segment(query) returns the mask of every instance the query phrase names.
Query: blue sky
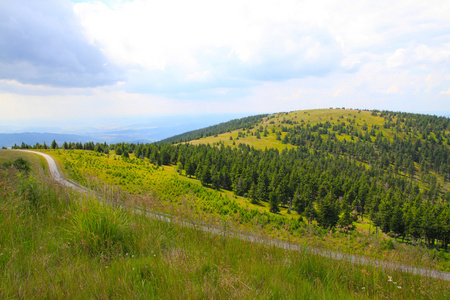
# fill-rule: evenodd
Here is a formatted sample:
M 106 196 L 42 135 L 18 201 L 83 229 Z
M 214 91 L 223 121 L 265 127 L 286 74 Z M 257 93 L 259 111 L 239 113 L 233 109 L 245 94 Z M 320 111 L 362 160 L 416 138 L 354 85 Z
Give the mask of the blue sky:
M 141 0 L 75 1 L 64 0 L 16 1 L 0 0 L 0 125 L 25 123 L 40 124 L 49 120 L 62 124 L 82 118 L 87 125 L 105 121 L 169 115 L 250 114 L 316 108 L 338 107 L 398 110 L 416 112 L 449 114 L 450 108 L 450 1 L 442 1 L 319 1 L 233 1 L 180 0 L 152 1 Z

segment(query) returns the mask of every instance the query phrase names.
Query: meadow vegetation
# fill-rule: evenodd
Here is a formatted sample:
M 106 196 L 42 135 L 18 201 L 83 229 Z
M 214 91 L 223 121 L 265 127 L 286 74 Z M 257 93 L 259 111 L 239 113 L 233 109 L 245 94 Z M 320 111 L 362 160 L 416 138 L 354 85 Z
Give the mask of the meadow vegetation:
M 307 219 L 293 210 L 289 212 L 289 206 L 281 206 L 281 213 L 274 214 L 269 211 L 269 204 L 262 202 L 253 204 L 247 198 L 235 195 L 225 190 L 216 190 L 203 186 L 198 179 L 178 174 L 174 167 L 153 165 L 147 159 L 123 158 L 110 153 L 106 155 L 90 151 L 75 150 L 69 151 L 57 150 L 48 152 L 60 162 L 68 177 L 93 190 L 104 191 L 105 185 L 118 187 L 130 203 L 178 216 L 221 226 L 225 222 L 236 229 L 262 234 L 278 239 L 320 248 L 339 251 L 381 259 L 399 261 L 407 264 L 442 270 L 449 268 L 446 253 L 442 251 L 431 250 L 423 246 L 406 244 L 395 240 L 380 231 L 376 232 L 370 221 L 366 219 L 353 222 L 354 230 L 329 230 L 319 227 L 315 221 L 309 225 Z M 153 200 L 158 199 L 157 206 Z
M 68 177 L 92 189 L 101 190 L 106 185 L 120 188 L 130 203 L 147 205 L 148 199 L 157 199 L 161 205 L 153 209 L 214 224 L 230 223 L 235 228 L 312 246 L 390 260 L 442 270 L 450 271 L 450 255 L 448 251 L 450 232 L 449 182 L 450 178 L 450 120 L 441 117 L 394 112 L 332 109 L 261 115 L 228 122 L 165 140 L 171 143 L 147 144 L 122 143 L 113 145 L 88 143 L 64 143 L 61 148 L 54 142 L 48 152 L 59 160 L 60 165 Z
M 99 199 L 97 194 L 81 194 L 62 186 L 43 176 L 36 170 L 26 173 L 13 166 L 1 166 L 0 173 L 0 299 L 19 298 L 112 298 L 116 299 L 131 298 L 182 298 L 189 299 L 212 298 L 241 299 L 383 299 L 448 299 L 450 294 L 449 282 L 368 266 L 364 266 L 333 260 L 303 252 L 296 252 L 230 238 L 225 238 L 192 228 L 181 226 L 174 217 L 171 223 L 153 219 L 116 204 L 133 202 L 133 197 L 112 188 L 104 188 L 103 196 Z M 158 202 L 156 197 L 147 201 Z

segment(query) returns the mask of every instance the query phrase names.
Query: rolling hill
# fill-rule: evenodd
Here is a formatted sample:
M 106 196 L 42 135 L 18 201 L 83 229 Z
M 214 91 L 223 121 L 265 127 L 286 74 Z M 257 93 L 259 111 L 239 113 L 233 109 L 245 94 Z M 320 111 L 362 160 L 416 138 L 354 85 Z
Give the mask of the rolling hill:
M 96 151 L 53 151 L 69 177 L 81 183 L 100 186 L 104 183 L 119 187 L 135 195 L 155 195 L 165 203 L 172 203 L 177 214 L 187 213 L 192 217 L 203 219 L 226 217 L 237 226 L 284 239 L 291 239 L 334 250 L 338 249 L 379 258 L 406 260 L 413 264 L 422 264 L 424 260 L 417 249 L 435 249 L 431 265 L 442 270 L 450 270 L 448 247 L 450 240 L 449 176 L 450 172 L 449 145 L 449 118 L 397 112 L 334 109 L 323 109 L 262 115 L 236 120 L 177 136 L 159 144 L 138 144 L 122 143 L 113 145 L 88 148 Z M 343 242 L 342 237 L 349 235 L 362 240 L 358 243 Z M 329 241 L 318 239 L 316 235 L 323 236 L 331 229 L 333 233 Z
M 21 282 L 2 277 L 4 296 L 18 294 L 32 296 L 37 286 L 43 286 L 54 295 L 71 294 L 81 285 L 83 295 L 94 294 L 105 298 L 111 291 L 126 297 L 149 295 L 156 297 L 169 297 L 182 294 L 188 297 L 274 297 L 308 295 L 313 298 L 448 298 L 448 283 L 371 266 L 357 266 L 307 255 L 295 255 L 288 251 L 218 237 L 209 237 L 199 231 L 179 227 L 176 219 L 181 218 L 269 237 L 291 243 L 448 272 L 450 268 L 449 237 L 450 228 L 449 157 L 450 119 L 434 116 L 396 112 L 334 109 L 322 109 L 262 115 L 235 120 L 173 137 L 165 142 L 146 144 L 122 143 L 113 144 L 69 143 L 62 149 L 41 149 L 54 157 L 66 176 L 110 200 L 114 209 L 102 208 L 85 196 L 78 196 L 27 176 L 11 176 L 15 170 L 3 168 L 0 173 L 4 212 L 13 209 L 19 218 L 3 218 L 1 228 L 16 228 L 14 236 L 25 236 L 18 223 L 38 228 L 39 244 L 32 234 L 17 245 L 9 230 L 0 231 L 4 241 L 0 262 Z M 132 215 L 117 208 L 117 203 L 143 207 L 172 215 L 174 221 L 169 226 Z M 55 262 L 61 259 L 74 275 L 71 280 L 60 279 L 56 289 L 49 286 L 50 280 L 23 276 L 34 272 L 19 262 L 38 262 L 37 273 L 51 263 L 51 273 L 63 279 L 68 270 Z M 17 152 L 0 152 L 0 162 L 17 157 Z M 186 258 L 196 256 L 205 260 L 185 264 Z M 14 247 L 19 247 L 22 258 L 14 261 Z M 185 289 L 169 289 L 175 283 L 183 282 Z M 123 279 L 118 287 L 114 283 L 118 273 Z M 231 289 L 228 283 L 231 278 L 238 278 Z M 93 226 L 102 217 L 102 228 Z M 204 286 L 213 287 L 205 292 Z

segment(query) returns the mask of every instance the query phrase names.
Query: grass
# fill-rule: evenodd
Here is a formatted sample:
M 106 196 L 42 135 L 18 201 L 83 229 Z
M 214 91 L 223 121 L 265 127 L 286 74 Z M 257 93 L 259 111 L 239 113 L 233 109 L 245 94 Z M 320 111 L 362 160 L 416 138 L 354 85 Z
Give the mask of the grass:
M 2 197 L 0 206 L 0 299 L 19 298 L 91 298 L 200 299 L 205 298 L 250 299 L 444 299 L 450 298 L 450 287 L 448 282 L 372 267 L 355 265 L 340 261 L 336 261 L 306 253 L 300 253 L 231 238 L 227 239 L 202 231 L 184 227 L 175 222 L 169 223 L 160 221 L 114 206 L 100 205 L 93 196 L 78 194 L 42 177 L 27 177 L 18 173 L 14 168 L 0 169 L 0 190 Z M 86 250 L 84 243 L 88 236 L 101 241 L 92 247 L 98 251 Z M 36 195 L 35 204 L 30 203 L 27 193 L 31 190 Z M 99 213 L 104 223 L 99 227 L 95 223 Z M 28 191 L 23 186 L 32 187 Z
M 29 162 L 31 167 L 31 171 L 33 175 L 40 175 L 43 173 L 48 174 L 47 166 L 46 162 L 44 158 L 31 153 L 1 149 L 0 150 L 0 165 L 3 165 L 5 163 L 9 163 L 14 161 L 20 158 L 22 158 Z

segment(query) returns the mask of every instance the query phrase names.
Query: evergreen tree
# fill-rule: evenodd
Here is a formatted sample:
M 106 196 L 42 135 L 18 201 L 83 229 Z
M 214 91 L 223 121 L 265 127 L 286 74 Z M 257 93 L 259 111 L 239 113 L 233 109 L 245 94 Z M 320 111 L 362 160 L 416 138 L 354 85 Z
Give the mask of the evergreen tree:
M 403 216 L 403 212 L 400 206 L 401 205 L 396 205 L 396 206 L 392 214 L 392 217 L 390 221 L 390 230 L 396 234 L 400 236 L 404 237 L 405 233 L 405 226 Z
M 273 191 L 269 193 L 269 198 L 270 212 L 274 213 L 278 213 L 280 211 L 278 202 L 278 198 L 276 194 L 277 193 Z
M 58 149 L 58 145 L 54 139 L 51 144 L 51 149 Z
M 268 180 L 266 174 L 263 172 L 261 172 L 259 178 L 258 176 L 257 190 L 258 200 L 261 201 L 268 201 L 269 199 L 269 197 L 268 192 L 269 194 L 268 187 Z
M 350 208 L 347 206 L 344 210 L 342 216 L 339 218 L 338 225 L 344 229 L 346 231 L 353 228 L 351 225 L 353 224 L 353 220 L 351 215 Z
M 330 228 L 334 227 L 337 223 L 339 219 L 339 212 L 333 200 L 331 193 L 330 192 L 327 196 L 318 202 L 317 217 L 318 225 L 324 228 Z
M 204 165 L 202 169 L 201 176 L 200 175 L 200 180 L 203 185 L 209 185 L 211 182 L 211 173 L 209 167 L 206 165 Z
M 121 147 L 119 146 L 115 148 L 115 154 L 120 156 L 120 154 L 121 156 L 123 152 Z
M 185 171 L 186 169 L 186 175 L 190 177 L 194 175 L 195 173 L 195 164 L 191 161 L 193 160 L 188 159 L 187 161 L 186 159 Z
M 307 207 L 306 208 L 304 214 L 308 221 L 308 224 L 312 224 L 312 221 L 317 218 L 317 212 L 312 201 L 311 201 Z
M 248 194 L 248 197 L 251 201 L 251 203 L 256 204 L 258 203 L 258 199 L 256 183 L 252 182 L 251 187 Z

